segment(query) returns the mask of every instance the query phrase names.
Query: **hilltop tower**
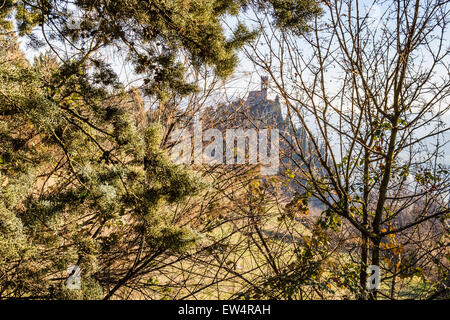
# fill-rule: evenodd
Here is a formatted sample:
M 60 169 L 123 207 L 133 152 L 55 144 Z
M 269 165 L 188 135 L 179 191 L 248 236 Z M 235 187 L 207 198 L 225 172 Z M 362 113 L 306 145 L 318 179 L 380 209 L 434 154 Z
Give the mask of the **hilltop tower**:
M 267 89 L 268 91 L 269 81 L 268 76 L 261 76 L 261 92 L 264 100 L 268 99 L 267 98 Z

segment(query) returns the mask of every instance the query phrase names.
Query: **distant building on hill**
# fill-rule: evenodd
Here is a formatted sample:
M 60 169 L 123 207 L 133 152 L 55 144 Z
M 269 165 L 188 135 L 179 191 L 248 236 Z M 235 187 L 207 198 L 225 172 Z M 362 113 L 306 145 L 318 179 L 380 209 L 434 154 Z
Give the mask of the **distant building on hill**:
M 221 105 L 216 108 L 211 108 L 207 110 L 202 118 L 204 130 L 211 128 L 217 128 L 222 130 L 232 128 L 238 128 L 247 129 L 251 128 L 260 129 L 278 129 L 280 134 L 280 173 L 282 176 L 287 169 L 295 167 L 296 163 L 301 163 L 299 155 L 300 153 L 314 163 L 318 165 L 317 157 L 311 158 L 311 155 L 314 154 L 312 146 L 307 136 L 306 132 L 302 127 L 298 126 L 293 127 L 289 118 L 283 116 L 280 100 L 278 94 L 274 100 L 268 98 L 269 81 L 267 76 L 262 76 L 260 90 L 250 91 L 246 99 L 238 99 L 230 103 Z
M 286 130 L 286 125 L 281 110 L 281 106 L 278 95 L 276 96 L 275 100 L 268 99 L 268 91 L 269 83 L 267 75 L 266 76 L 261 77 L 261 89 L 256 91 L 250 91 L 246 99 L 239 99 L 229 104 L 220 106 L 214 110 L 209 110 L 208 117 L 212 114 L 214 119 L 228 119 L 226 125 L 227 127 L 231 125 L 249 128 L 272 128 L 282 130 Z
M 276 125 L 280 129 L 284 129 L 285 125 L 281 110 L 281 105 L 279 100 L 279 96 L 277 95 L 274 101 L 268 99 L 267 93 L 269 85 L 268 77 L 264 75 L 261 79 L 261 91 L 250 91 L 246 100 L 245 103 L 252 118 L 260 120 L 265 120 L 269 122 L 268 124 L 271 125 L 277 124 Z

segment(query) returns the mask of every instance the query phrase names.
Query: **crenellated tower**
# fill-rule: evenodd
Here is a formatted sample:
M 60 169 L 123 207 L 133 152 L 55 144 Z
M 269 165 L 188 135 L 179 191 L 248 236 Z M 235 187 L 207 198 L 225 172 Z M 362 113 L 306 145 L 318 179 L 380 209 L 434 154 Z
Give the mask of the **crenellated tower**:
M 267 89 L 268 91 L 269 81 L 268 76 L 261 76 L 261 92 L 264 100 L 268 99 L 267 98 Z

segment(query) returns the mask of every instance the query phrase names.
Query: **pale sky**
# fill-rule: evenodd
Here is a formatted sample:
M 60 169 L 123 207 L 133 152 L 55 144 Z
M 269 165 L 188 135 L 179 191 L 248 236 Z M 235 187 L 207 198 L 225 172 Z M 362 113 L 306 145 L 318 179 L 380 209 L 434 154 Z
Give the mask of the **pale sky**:
M 239 97 L 244 98 L 250 90 L 259 90 L 260 86 L 260 75 L 264 74 L 261 70 L 248 60 L 243 53 L 239 53 L 240 61 L 236 71 L 227 82 L 224 90 L 219 90 L 218 94 L 223 96 L 229 100 L 233 100 Z M 106 55 L 123 82 L 135 85 L 136 78 L 133 74 L 131 65 L 125 63 L 125 58 L 114 53 L 113 50 L 107 50 L 103 53 Z M 22 41 L 21 46 L 29 60 L 32 61 L 34 56 L 38 55 L 40 52 L 44 52 L 45 48 L 37 52 L 30 49 L 25 45 L 25 41 Z M 385 9 L 374 7 L 370 11 L 374 21 L 374 27 L 380 22 L 380 13 Z M 450 143 L 446 148 L 445 163 L 450 166 Z M 254 16 L 250 11 L 246 13 L 249 20 L 245 21 L 250 24 Z M 273 100 L 276 94 L 273 90 L 269 89 L 269 98 Z M 229 26 L 233 25 L 235 20 L 231 19 L 226 19 L 225 24 Z M 450 114 L 446 114 L 443 120 L 450 125 Z M 447 30 L 445 37 L 450 40 L 450 29 Z M 442 140 L 450 141 L 450 132 Z M 303 46 L 305 54 L 308 54 L 307 46 Z M 262 53 L 267 49 L 261 48 Z M 322 19 L 328 19 L 325 15 Z M 329 86 L 334 86 L 331 82 Z M 441 76 L 450 76 L 444 74 Z M 330 77 L 334 76 L 330 73 Z

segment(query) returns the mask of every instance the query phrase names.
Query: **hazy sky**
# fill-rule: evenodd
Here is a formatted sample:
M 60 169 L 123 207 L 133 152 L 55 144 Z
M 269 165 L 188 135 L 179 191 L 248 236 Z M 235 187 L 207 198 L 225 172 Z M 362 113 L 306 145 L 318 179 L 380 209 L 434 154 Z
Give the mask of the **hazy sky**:
M 243 53 L 239 53 L 240 63 L 235 73 L 228 81 L 225 90 L 219 90 L 218 95 L 231 100 L 240 97 L 245 97 L 250 90 L 259 90 L 260 84 L 260 75 L 264 74 L 262 71 L 248 60 Z M 125 57 L 118 55 L 112 50 L 107 50 L 102 53 L 108 56 L 108 61 L 110 61 L 124 83 L 136 84 L 139 82 L 133 82 L 137 79 L 133 74 L 131 65 L 125 63 Z M 373 20 L 374 28 L 378 25 L 382 19 L 379 15 L 384 11 L 384 7 L 371 7 L 370 14 Z M 22 41 L 21 47 L 26 52 L 26 56 L 32 61 L 34 56 L 40 53 L 30 49 L 25 45 L 25 41 Z M 445 163 L 450 166 L 450 144 L 448 144 L 446 149 Z M 253 13 L 248 11 L 245 15 L 249 19 L 243 20 L 252 26 Z M 234 25 L 235 19 L 227 19 L 224 23 L 229 26 Z M 450 113 L 443 118 L 443 121 L 450 125 Z M 272 90 L 269 90 L 269 98 L 274 98 L 276 93 Z M 450 40 L 450 27 L 446 32 L 445 37 Z M 450 141 L 450 132 L 442 140 Z M 306 55 L 309 54 L 307 46 L 302 47 Z M 426 133 L 427 128 L 423 128 L 423 133 Z M 268 49 L 260 48 L 262 52 Z M 443 74 L 442 76 L 448 77 L 450 75 Z M 327 20 L 327 15 L 322 18 Z M 333 77 L 332 72 L 329 77 Z M 332 83 L 328 84 L 332 87 Z M 362 2 L 366 4 L 369 2 Z M 45 50 L 44 48 L 41 52 Z

